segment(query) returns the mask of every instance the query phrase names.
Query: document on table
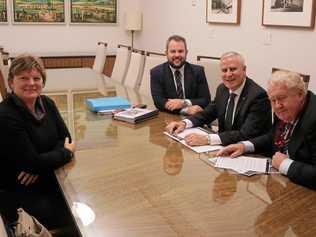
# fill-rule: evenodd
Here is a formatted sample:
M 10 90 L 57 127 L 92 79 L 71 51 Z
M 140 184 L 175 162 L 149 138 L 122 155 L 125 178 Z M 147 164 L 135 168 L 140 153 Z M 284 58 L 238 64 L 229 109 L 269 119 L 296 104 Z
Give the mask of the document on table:
M 250 175 L 258 173 L 269 173 L 271 168 L 271 163 L 269 158 L 259 158 L 243 156 L 240 156 L 236 158 L 226 157 L 220 157 L 210 158 L 209 161 L 211 161 L 214 165 L 216 167 L 220 168 L 231 169 L 241 174 Z
M 197 127 L 198 128 L 190 128 L 186 129 L 180 133 L 176 134 L 178 135 L 173 135 L 166 132 L 163 133 L 186 146 L 194 151 L 198 153 L 202 153 L 207 152 L 218 150 L 222 148 L 223 148 L 223 146 L 217 145 L 212 145 L 194 146 L 190 146 L 185 142 L 184 137 L 189 134 L 194 133 L 200 134 L 203 135 L 208 135 L 209 133 L 205 130 L 201 128 Z

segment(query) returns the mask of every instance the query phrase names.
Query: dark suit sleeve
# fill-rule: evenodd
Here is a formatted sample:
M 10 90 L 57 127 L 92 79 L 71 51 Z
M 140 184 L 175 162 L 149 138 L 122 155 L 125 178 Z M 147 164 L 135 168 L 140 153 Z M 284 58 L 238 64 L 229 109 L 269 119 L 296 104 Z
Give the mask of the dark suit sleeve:
M 162 66 L 160 66 L 153 68 L 150 72 L 150 84 L 152 97 L 155 105 L 158 109 L 162 111 L 165 110 L 165 103 L 167 102 L 168 98 L 166 98 L 164 94 L 163 81 L 162 82 L 163 78 Z
M 204 68 L 200 66 L 196 66 L 196 71 L 194 80 L 196 80 L 197 84 L 196 95 L 191 99 L 192 105 L 198 105 L 204 108 L 209 104 L 211 98 L 207 81 L 205 74 Z
M 223 145 L 227 145 L 252 138 L 263 134 L 266 130 L 271 128 L 271 109 L 269 101 L 267 96 L 265 92 L 258 94 L 258 96 L 252 99 L 249 103 L 252 103 L 247 107 L 249 108 L 247 112 L 246 117 L 244 121 L 239 130 L 226 131 L 219 133 L 219 135 Z
M 187 117 L 193 124 L 194 127 L 201 126 L 206 125 L 204 124 L 209 124 L 214 120 L 217 118 L 217 113 L 216 104 L 213 100 L 211 103 L 209 103 L 207 107 L 202 111 L 192 116 Z
M 292 182 L 311 188 L 316 190 L 316 125 L 313 129 L 309 134 L 299 139 L 303 139 L 303 143 L 295 154 L 296 157 L 289 157 L 295 160 L 290 166 L 287 175 Z
M 254 143 L 255 153 L 265 154 L 263 155 L 270 157 L 272 156 L 273 144 L 274 139 L 273 137 L 274 131 L 275 130 L 271 129 L 267 133 L 257 137 L 253 138 L 249 140 L 253 145 Z
M 72 142 L 72 139 L 69 131 L 58 109 L 55 104 L 52 100 L 48 98 L 48 105 L 50 109 L 51 107 L 52 113 L 56 116 L 55 120 L 57 132 L 58 132 L 59 140 L 56 145 L 55 148 L 56 149 L 60 148 L 64 148 L 64 146 L 65 138 L 68 137 L 70 142 Z M 67 150 L 66 148 L 65 150 Z

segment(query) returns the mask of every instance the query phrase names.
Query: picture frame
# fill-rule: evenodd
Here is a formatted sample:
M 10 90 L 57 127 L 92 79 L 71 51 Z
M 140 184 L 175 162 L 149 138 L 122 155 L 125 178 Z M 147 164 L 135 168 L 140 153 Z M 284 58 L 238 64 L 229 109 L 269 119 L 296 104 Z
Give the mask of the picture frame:
M 263 0 L 262 15 L 262 25 L 267 26 L 278 26 L 293 27 L 314 28 L 315 20 L 315 0 Z
M 118 14 L 117 0 L 70 0 L 70 24 L 90 24 L 92 25 L 97 24 L 116 24 L 117 20 Z
M 230 24 L 240 24 L 241 1 L 242 0 L 207 0 L 206 15 L 206 19 L 207 23 L 211 23 Z
M 12 0 L 12 13 L 13 11 L 12 17 L 13 23 L 34 24 L 65 24 L 65 0 L 53 0 L 47 1 L 35 0 L 31 1 L 27 0 Z
M 7 0 L 0 0 L 0 23 L 8 23 L 8 13 Z

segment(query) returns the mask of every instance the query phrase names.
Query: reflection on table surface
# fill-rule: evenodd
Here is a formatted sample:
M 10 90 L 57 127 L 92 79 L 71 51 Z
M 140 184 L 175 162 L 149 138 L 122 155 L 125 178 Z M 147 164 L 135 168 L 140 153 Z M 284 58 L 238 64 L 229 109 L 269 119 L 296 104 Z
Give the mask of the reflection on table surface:
M 108 116 L 100 116 L 88 111 L 84 102 L 86 98 L 119 95 L 128 98 L 134 103 L 144 102 L 153 108 L 151 100 L 137 93 L 133 90 L 114 83 L 108 91 L 105 87 L 83 90 L 69 89 L 50 95 L 56 102 L 69 126 L 78 146 L 75 161 L 56 172 L 59 182 L 83 236 L 234 236 L 316 236 L 316 193 L 303 187 L 291 183 L 286 177 L 279 175 L 258 175 L 251 177 L 245 177 L 215 168 L 207 164 L 207 160 L 212 154 L 199 155 L 172 140 L 162 133 L 167 122 L 181 118 L 172 114 L 160 113 L 158 117 L 136 125 L 113 120 Z M 129 97 L 128 92 L 134 95 Z

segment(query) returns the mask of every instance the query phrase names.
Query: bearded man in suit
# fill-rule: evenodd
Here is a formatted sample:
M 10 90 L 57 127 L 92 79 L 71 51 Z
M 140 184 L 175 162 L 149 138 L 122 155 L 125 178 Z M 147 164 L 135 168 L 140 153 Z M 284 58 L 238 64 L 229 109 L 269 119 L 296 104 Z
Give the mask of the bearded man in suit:
M 210 100 L 210 94 L 204 70 L 202 66 L 192 64 L 187 62 L 186 58 L 188 50 L 187 49 L 186 41 L 182 36 L 174 35 L 167 40 L 166 48 L 167 62 L 159 65 L 153 68 L 150 73 L 151 81 L 151 94 L 156 107 L 160 110 L 173 113 L 190 114 L 191 115 L 203 110 L 208 104 Z

